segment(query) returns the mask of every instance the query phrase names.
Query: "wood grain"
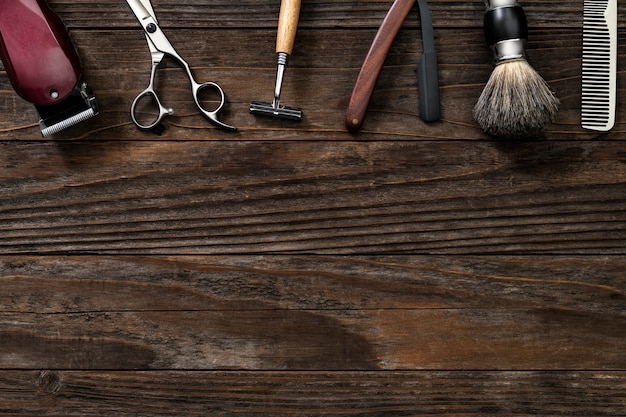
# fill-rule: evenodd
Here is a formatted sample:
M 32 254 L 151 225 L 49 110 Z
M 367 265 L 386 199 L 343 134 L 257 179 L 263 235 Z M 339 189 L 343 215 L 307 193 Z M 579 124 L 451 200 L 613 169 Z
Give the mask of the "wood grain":
M 236 2 L 221 0 L 154 0 L 155 12 L 164 25 L 176 27 L 249 28 L 265 27 L 275 30 L 280 6 L 280 1 L 240 0 Z M 388 10 L 391 2 L 387 0 L 374 0 L 351 2 L 336 0 L 307 1 L 302 4 L 301 26 L 306 27 L 327 28 L 331 27 L 358 28 L 366 27 L 377 28 Z M 50 0 L 50 4 L 71 28 L 118 27 L 135 25 L 134 17 L 129 12 L 126 3 L 114 0 L 103 0 L 95 4 L 87 0 L 74 1 L 68 0 Z M 534 0 L 525 0 L 522 4 L 528 16 L 530 28 L 543 28 L 582 27 L 582 2 Z M 481 28 L 484 9 L 484 3 L 480 1 L 468 2 L 449 0 L 430 0 L 429 6 L 433 15 L 433 22 L 436 27 L 449 28 L 467 27 Z M 407 22 L 407 26 L 419 26 L 418 16 L 415 12 Z M 618 8 L 618 25 L 622 28 L 625 24 L 623 9 Z M 108 17 L 103 21 L 102 16 Z
M 461 415 L 559 416 L 564 414 L 574 416 L 612 416 L 621 414 L 625 402 L 626 374 L 619 372 L 521 372 L 487 373 L 467 371 L 447 372 L 408 372 L 400 373 L 378 372 L 304 372 L 281 373 L 213 372 L 80 372 L 33 371 L 29 372 L 8 372 L 0 376 L 0 391 L 10 394 L 0 407 L 5 414 L 33 415 L 62 413 L 66 416 L 131 415 L 172 416 L 184 413 L 189 416 L 277 416 L 296 415 L 319 416 L 407 416 L 436 414 Z
M 621 142 L 590 142 L 568 141 L 516 144 L 465 141 L 375 142 L 236 142 L 120 141 L 116 142 L 5 142 L 0 157 L 5 195 L 0 213 L 0 253 L 79 253 L 228 254 L 297 252 L 334 254 L 385 253 L 536 253 L 625 254 L 626 166 Z
M 600 261 L 579 258 L 397 257 L 357 258 L 310 257 L 114 257 L 35 257 L 3 258 L 0 269 L 3 290 L 0 301 L 0 369 L 215 369 L 234 368 L 251 370 L 304 369 L 314 370 L 507 369 L 579 369 L 623 369 L 625 364 L 626 320 L 623 309 L 626 287 L 623 275 L 625 257 L 604 258 Z
M 302 4 L 298 33 L 283 93 L 304 110 L 303 122 L 253 118 L 247 109 L 251 100 L 271 100 L 275 74 L 275 44 L 280 1 L 153 0 L 161 26 L 200 81 L 217 81 L 228 95 L 223 120 L 240 128 L 235 134 L 216 129 L 195 111 L 183 72 L 168 60 L 157 79 L 164 103 L 176 109 L 161 137 L 136 130 L 129 117 L 130 103 L 149 81 L 149 51 L 138 24 L 124 1 L 49 0 L 50 6 L 65 20 L 82 60 L 85 79 L 95 91 L 103 113 L 46 141 L 39 136 L 34 109 L 14 94 L 0 66 L 0 415 L 101 416 L 413 416 L 417 415 L 622 416 L 626 407 L 626 161 L 623 106 L 619 105 L 615 129 L 600 135 L 580 128 L 582 2 L 524 0 L 530 30 L 527 50 L 530 63 L 553 87 L 563 105 L 545 137 L 516 142 L 491 141 L 472 119 L 471 110 L 493 68 L 482 30 L 484 3 L 430 0 L 438 58 L 443 118 L 434 124 L 419 119 L 415 68 L 422 50 L 416 6 L 394 40 L 377 82 L 361 132 L 347 133 L 343 117 L 362 62 L 391 1 L 307 1 Z M 624 69 L 626 37 L 620 33 L 619 67 Z M 618 103 L 626 103 L 624 80 L 619 77 Z M 618 4 L 619 27 L 626 25 L 624 4 Z

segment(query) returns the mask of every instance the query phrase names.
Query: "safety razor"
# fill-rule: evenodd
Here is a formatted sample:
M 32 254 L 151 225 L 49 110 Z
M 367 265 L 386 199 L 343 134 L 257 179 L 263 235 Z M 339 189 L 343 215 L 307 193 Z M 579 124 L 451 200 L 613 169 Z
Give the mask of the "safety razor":
M 289 58 L 292 52 L 299 18 L 301 0 L 282 0 L 280 10 L 276 45 L 277 61 L 277 69 L 273 103 L 256 101 L 252 101 L 250 105 L 250 113 L 257 115 L 261 115 L 281 118 L 293 120 L 302 120 L 302 111 L 299 107 L 286 106 L 280 103 L 281 92 L 285 72 Z

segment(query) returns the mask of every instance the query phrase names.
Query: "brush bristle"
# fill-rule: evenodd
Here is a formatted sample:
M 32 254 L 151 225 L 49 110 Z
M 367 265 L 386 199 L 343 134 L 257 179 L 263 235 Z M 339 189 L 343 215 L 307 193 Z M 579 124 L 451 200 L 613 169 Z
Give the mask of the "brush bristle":
M 474 117 L 485 132 L 496 137 L 516 139 L 541 136 L 546 126 L 552 122 L 558 110 L 559 102 L 543 78 L 535 71 L 525 59 L 519 59 L 500 63 L 494 69 L 474 109 Z

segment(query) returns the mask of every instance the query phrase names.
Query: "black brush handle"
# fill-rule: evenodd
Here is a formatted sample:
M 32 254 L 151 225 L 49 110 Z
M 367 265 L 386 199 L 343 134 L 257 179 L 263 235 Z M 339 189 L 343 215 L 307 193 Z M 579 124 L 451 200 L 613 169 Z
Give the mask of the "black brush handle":
M 504 40 L 517 39 L 528 39 L 528 32 L 526 16 L 521 6 L 513 6 L 511 7 L 500 7 L 486 12 L 484 18 L 484 30 L 487 43 L 491 45 Z
M 493 0 L 486 2 L 487 10 L 484 16 L 484 23 L 483 27 L 487 44 L 494 48 L 494 54 L 497 61 L 523 57 L 525 53 L 524 49 L 525 43 L 528 38 L 528 28 L 526 16 L 522 7 L 518 4 L 516 0 Z

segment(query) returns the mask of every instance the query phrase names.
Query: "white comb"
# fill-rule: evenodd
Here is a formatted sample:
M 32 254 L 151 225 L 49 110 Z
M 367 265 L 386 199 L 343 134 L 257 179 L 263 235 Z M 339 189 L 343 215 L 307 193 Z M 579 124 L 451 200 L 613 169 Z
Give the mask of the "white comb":
M 582 68 L 582 126 L 587 129 L 599 131 L 609 131 L 613 126 L 615 121 L 616 101 L 617 40 L 617 0 L 584 0 L 583 43 Z

